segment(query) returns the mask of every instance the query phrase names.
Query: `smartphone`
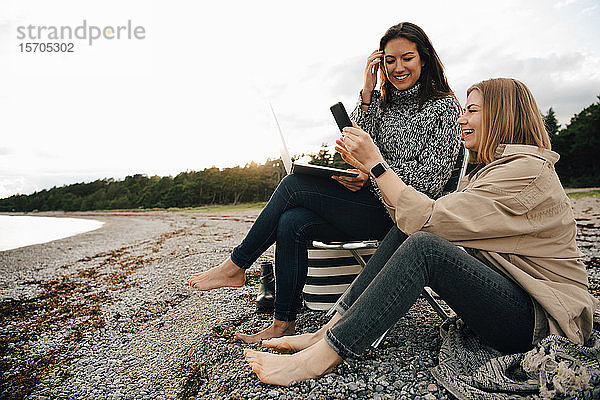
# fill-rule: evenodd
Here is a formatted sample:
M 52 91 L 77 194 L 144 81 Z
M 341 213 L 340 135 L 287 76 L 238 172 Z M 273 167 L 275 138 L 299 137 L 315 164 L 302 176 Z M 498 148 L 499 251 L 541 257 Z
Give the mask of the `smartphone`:
M 341 132 L 345 127 L 351 127 L 352 123 L 345 109 L 344 105 L 340 102 L 339 102 L 330 107 L 330 109 Z

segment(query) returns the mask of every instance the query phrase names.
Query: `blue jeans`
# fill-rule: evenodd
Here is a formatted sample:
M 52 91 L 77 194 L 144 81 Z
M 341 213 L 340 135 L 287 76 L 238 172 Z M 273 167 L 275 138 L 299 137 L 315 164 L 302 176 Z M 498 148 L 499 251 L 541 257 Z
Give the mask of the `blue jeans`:
M 279 185 L 242 242 L 232 252 L 231 259 L 238 266 L 245 269 L 251 266 L 264 251 L 276 242 L 275 261 L 275 319 L 283 321 L 293 321 L 301 307 L 301 293 L 306 280 L 308 258 L 307 245 L 311 240 L 330 241 L 339 241 L 377 239 L 383 238 L 393 224 L 383 205 L 369 189 L 364 187 L 360 191 L 353 192 L 331 179 L 298 174 L 293 174 L 285 177 Z
M 535 316 L 532 298 L 520 286 L 491 266 L 485 264 L 445 239 L 430 233 L 418 232 L 408 237 L 394 225 L 336 309 L 343 317 L 326 333 L 326 341 L 343 358 L 349 357 L 356 358 L 372 343 L 405 314 L 420 295 L 426 285 L 435 290 L 469 327 L 497 350 L 509 353 L 525 351 L 531 348 Z

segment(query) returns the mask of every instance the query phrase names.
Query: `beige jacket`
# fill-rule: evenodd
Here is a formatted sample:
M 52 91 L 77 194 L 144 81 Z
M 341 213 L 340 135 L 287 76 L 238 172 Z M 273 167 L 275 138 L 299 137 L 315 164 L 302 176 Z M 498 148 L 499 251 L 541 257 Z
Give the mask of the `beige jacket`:
M 550 333 L 565 336 L 580 345 L 591 333 L 594 310 L 598 302 L 588 291 L 587 273 L 575 241 L 576 225 L 571 206 L 553 166 L 560 156 L 554 152 L 527 145 L 500 145 L 496 152 L 496 160 L 471 173 L 460 182 L 458 191 L 434 201 L 409 186 L 402 191 L 392 207 L 388 205 L 388 210 L 400 229 L 408 235 L 421 230 L 431 232 L 467 249 L 470 253 L 496 267 L 523 287 L 535 301 L 536 321 L 532 339 L 533 344 Z

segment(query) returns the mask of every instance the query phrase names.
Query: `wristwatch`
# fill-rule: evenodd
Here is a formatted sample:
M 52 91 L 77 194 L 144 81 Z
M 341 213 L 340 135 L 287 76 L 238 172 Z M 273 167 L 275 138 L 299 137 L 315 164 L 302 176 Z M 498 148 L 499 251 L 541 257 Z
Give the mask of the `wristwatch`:
M 386 161 L 382 161 L 373 166 L 370 171 L 371 175 L 375 178 L 378 178 L 390 168 L 387 162 Z

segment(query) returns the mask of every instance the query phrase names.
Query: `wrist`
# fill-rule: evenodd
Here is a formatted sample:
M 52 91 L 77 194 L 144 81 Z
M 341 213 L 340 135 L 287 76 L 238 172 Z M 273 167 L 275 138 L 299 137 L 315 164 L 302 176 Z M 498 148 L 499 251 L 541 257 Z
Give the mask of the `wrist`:
M 368 90 L 370 89 L 363 88 L 363 89 L 361 92 L 361 103 L 368 104 L 372 103 L 371 102 L 371 98 L 373 89 Z
M 370 170 L 370 176 L 371 176 L 375 179 L 379 178 L 380 177 L 386 172 L 390 169 L 390 168 L 389 164 L 385 161 L 381 161 L 372 166 Z
M 379 159 L 374 159 L 367 162 L 363 164 L 366 168 L 369 171 L 371 171 L 373 167 L 380 163 L 386 163 L 386 165 L 387 165 L 386 161 L 382 158 L 377 158 Z M 369 172 L 369 175 L 371 176 L 373 175 Z

